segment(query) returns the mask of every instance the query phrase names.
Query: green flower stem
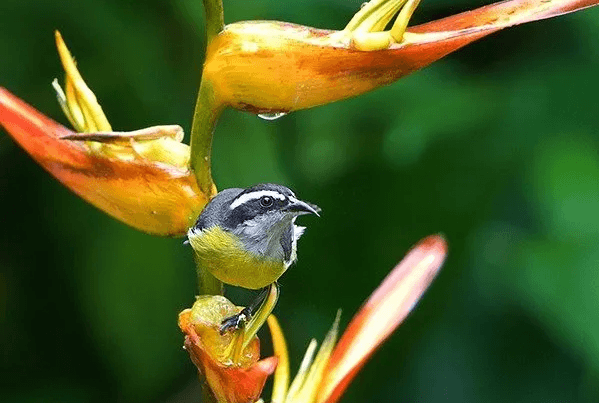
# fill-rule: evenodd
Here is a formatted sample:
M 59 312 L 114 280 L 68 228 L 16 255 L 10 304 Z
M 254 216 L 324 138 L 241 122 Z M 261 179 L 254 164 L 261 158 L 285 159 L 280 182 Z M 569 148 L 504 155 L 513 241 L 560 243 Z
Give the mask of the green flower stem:
M 198 185 L 205 194 L 210 195 L 214 193 L 214 185 L 211 174 L 211 160 L 212 138 L 216 123 L 225 106 L 215 98 L 215 94 L 210 83 L 202 77 L 202 79 L 196 103 L 191 130 L 191 140 L 190 144 L 191 148 L 190 165 L 195 174 Z
M 215 36 L 216 36 L 223 30 L 224 26 L 224 17 L 222 0 L 203 0 L 205 10 L 206 20 L 206 27 L 207 43 L 209 44 Z
M 194 253 L 194 259 L 196 263 L 196 269 L 198 278 L 199 294 L 202 295 L 223 295 L 224 291 L 223 283 L 210 274 L 208 271 L 200 267 Z M 202 397 L 200 401 L 203 403 L 219 403 L 208 384 L 204 374 L 200 372 L 199 377 L 201 388 Z
M 211 161 L 212 139 L 217 120 L 225 106 L 217 101 L 212 87 L 208 81 L 202 78 L 195 107 L 191 132 L 191 154 L 190 165 L 195 174 L 200 189 L 210 195 L 215 189 L 211 174 Z M 224 18 L 222 0 L 203 0 L 206 16 L 206 35 L 208 44 L 224 29 Z M 195 258 L 199 290 L 200 295 L 222 295 L 224 291 L 223 284 L 198 264 Z M 200 375 L 202 388 L 202 402 L 209 403 L 218 403 L 202 375 Z
M 218 119 L 224 108 L 224 104 L 218 100 L 209 80 L 202 77 L 194 112 L 191 130 L 190 153 L 190 167 L 194 174 L 200 190 L 207 195 L 213 195 L 216 190 L 211 174 L 211 158 L 213 133 Z M 207 39 L 209 43 L 224 27 L 222 0 L 203 0 L 206 13 Z M 209 273 L 198 265 L 196 261 L 199 290 L 201 295 L 223 295 L 223 284 Z
M 217 120 L 225 106 L 216 99 L 216 98 L 209 82 L 203 78 L 200 87 L 194 113 L 191 132 L 191 152 L 190 165 L 195 175 L 199 188 L 207 195 L 211 195 L 216 191 L 211 174 L 211 154 L 213 133 Z M 223 284 L 204 269 L 198 265 L 196 260 L 197 273 L 199 284 L 199 291 L 201 295 L 223 295 Z
M 194 253 L 194 259 L 196 262 L 196 268 L 198 277 L 199 291 L 199 295 L 223 295 L 224 292 L 223 283 L 218 280 L 207 271 L 200 267 Z M 205 378 L 204 374 L 200 373 L 199 377 L 201 385 L 202 396 L 201 403 L 218 403 Z
M 198 259 L 195 259 L 196 263 L 196 269 L 198 278 L 199 290 L 200 295 L 223 295 L 224 291 L 223 283 L 217 279 L 206 270 L 201 267 L 198 263 Z

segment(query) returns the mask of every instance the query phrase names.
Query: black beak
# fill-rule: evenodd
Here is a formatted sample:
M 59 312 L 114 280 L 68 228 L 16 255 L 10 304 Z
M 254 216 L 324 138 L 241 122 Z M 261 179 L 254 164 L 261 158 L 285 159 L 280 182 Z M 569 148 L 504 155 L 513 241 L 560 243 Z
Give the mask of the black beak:
M 316 216 L 320 216 L 321 209 L 317 205 L 299 200 L 295 199 L 291 199 L 290 204 L 284 209 L 287 211 L 301 214 L 315 214 Z

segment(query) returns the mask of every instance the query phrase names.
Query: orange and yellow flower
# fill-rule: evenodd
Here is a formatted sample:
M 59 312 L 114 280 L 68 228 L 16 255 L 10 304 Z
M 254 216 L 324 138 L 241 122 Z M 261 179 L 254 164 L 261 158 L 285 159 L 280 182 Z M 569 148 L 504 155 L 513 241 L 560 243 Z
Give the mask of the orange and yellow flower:
M 419 2 L 414 0 L 372 0 L 366 3 L 342 31 L 325 30 L 283 22 L 269 21 L 248 21 L 229 24 L 210 42 L 207 52 L 203 79 L 210 83 L 217 100 L 227 106 L 256 113 L 276 115 L 316 106 L 355 96 L 393 82 L 408 74 L 418 70 L 472 42 L 505 28 L 537 20 L 549 18 L 596 5 L 599 0 L 508 0 L 406 29 L 408 21 Z M 398 15 L 390 31 L 384 28 Z
M 289 384 L 289 362 L 286 342 L 277 320 L 272 314 L 267 320 L 273 340 L 275 356 L 259 360 L 259 340 L 252 334 L 246 348 L 240 348 L 244 330 L 231 334 L 220 335 L 219 328 L 222 319 L 238 312 L 241 308 L 234 306 L 223 297 L 199 297 L 191 310 L 182 311 L 178 324 L 186 335 L 185 347 L 218 402 L 223 403 L 254 403 L 260 395 L 266 379 L 274 371 L 272 403 L 333 403 L 337 401 L 369 357 L 406 317 L 434 278 L 445 260 L 447 248 L 444 238 L 436 234 L 421 240 L 392 271 L 355 316 L 337 344 L 339 314 L 317 353 L 315 340 L 311 341 L 294 381 Z
M 57 46 L 66 74 L 65 88 L 53 84 L 64 112 L 76 131 L 71 131 L 38 112 L 5 89 L 0 87 L 0 124 L 44 168 L 78 195 L 110 215 L 135 228 L 153 234 L 169 236 L 184 235 L 206 203 L 216 192 L 210 168 L 212 133 L 220 113 L 226 106 L 272 116 L 352 97 L 393 82 L 480 38 L 510 26 L 556 16 L 597 5 L 599 0 L 509 0 L 406 29 L 419 0 L 371 0 L 357 13 L 343 31 L 330 31 L 275 21 L 248 21 L 222 26 L 222 8 L 210 6 L 221 2 L 206 0 L 207 14 L 218 23 L 209 24 L 210 39 L 191 134 L 191 146 L 182 143 L 182 129 L 177 125 L 152 127 L 127 133 L 113 131 L 93 93 L 84 82 L 60 35 L 56 34 Z M 393 21 L 391 29 L 384 30 Z
M 66 72 L 65 91 L 55 81 L 53 84 L 59 101 L 67 117 L 78 132 L 73 132 L 42 114 L 0 86 L 0 123 L 19 144 L 44 168 L 57 179 L 84 199 L 110 215 L 139 230 L 153 234 L 171 236 L 184 235 L 216 189 L 201 189 L 188 166 L 190 150 L 182 141 L 183 132 L 179 126 L 159 126 L 128 133 L 114 132 L 93 93 L 86 85 L 61 37 L 57 31 L 56 39 L 60 57 Z
M 208 6 L 221 2 L 206 0 L 209 42 L 195 114 L 190 147 L 182 143 L 182 129 L 175 125 L 151 127 L 126 133 L 114 131 L 93 93 L 86 85 L 60 35 L 56 34 L 57 45 L 66 76 L 64 88 L 53 82 L 60 105 L 75 131 L 71 131 L 42 114 L 0 86 L 0 125 L 46 170 L 85 200 L 128 225 L 148 233 L 167 236 L 184 235 L 216 190 L 210 174 L 211 135 L 220 112 L 227 107 L 275 116 L 352 97 L 393 82 L 476 40 L 508 27 L 564 14 L 596 5 L 599 0 L 508 0 L 411 28 L 406 27 L 420 0 L 370 0 L 341 31 L 322 30 L 284 22 L 250 21 L 222 26 L 222 8 Z M 220 335 L 218 331 L 221 321 L 239 310 L 221 296 L 199 297 L 192 309 L 182 312 L 178 323 L 186 335 L 185 347 L 218 402 L 255 402 L 260 396 L 267 377 L 274 372 L 273 403 L 335 403 L 367 359 L 404 319 L 441 267 L 446 254 L 446 242 L 438 235 L 422 240 L 391 273 L 354 318 L 336 345 L 338 318 L 316 354 L 316 342 L 312 341 L 295 379 L 289 384 L 289 365 L 285 340 L 276 320 L 272 315 L 268 320 L 276 356 L 260 360 L 256 326 L 251 325 L 240 333 Z

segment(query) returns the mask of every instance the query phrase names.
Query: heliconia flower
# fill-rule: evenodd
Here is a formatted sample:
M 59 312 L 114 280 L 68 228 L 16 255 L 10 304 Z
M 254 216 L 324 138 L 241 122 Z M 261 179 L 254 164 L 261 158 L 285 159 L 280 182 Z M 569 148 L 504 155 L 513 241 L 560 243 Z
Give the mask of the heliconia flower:
M 337 344 L 339 314 L 317 353 L 315 340 L 311 341 L 298 372 L 293 381 L 289 384 L 289 360 L 285 338 L 276 318 L 272 314 L 267 318 L 277 362 L 275 370 L 273 357 L 258 361 L 257 341 L 252 333 L 252 342 L 246 343 L 247 349 L 240 349 L 243 338 L 233 333 L 220 334 L 218 330 L 222 319 L 238 312 L 242 308 L 235 307 L 223 297 L 199 297 L 191 310 L 183 311 L 180 316 L 180 327 L 186 334 L 185 346 L 199 370 L 204 376 L 218 402 L 254 402 L 258 397 L 268 374 L 275 372 L 271 403 L 333 403 L 337 401 L 360 369 L 375 350 L 397 327 L 405 318 L 432 281 L 443 263 L 447 252 L 445 239 L 437 234 L 421 240 L 392 271 L 355 316 Z M 250 382 L 255 382 L 255 388 L 248 387 Z M 247 400 L 251 395 L 255 400 Z
M 260 360 L 260 344 L 258 338 L 253 333 L 244 347 L 244 337 L 238 332 L 219 333 L 222 320 L 238 313 L 242 309 L 235 306 L 223 296 L 200 296 L 191 309 L 184 310 L 179 317 L 179 326 L 186 335 L 184 345 L 202 378 L 207 384 L 217 402 L 222 403 L 251 403 L 256 401 L 259 397 L 267 377 L 274 372 L 278 361 L 277 357 L 271 357 Z
M 478 39 L 507 27 L 560 15 L 596 5 L 599 0 L 508 0 L 406 29 L 407 23 L 420 0 L 372 0 L 363 6 L 343 31 L 323 30 L 284 22 L 268 21 L 248 21 L 229 24 L 209 42 L 203 76 L 220 104 L 261 114 L 273 118 L 292 111 L 308 108 L 355 96 L 395 81 Z M 384 28 L 398 15 L 389 32 Z
M 112 216 L 133 227 L 148 233 L 162 235 L 184 235 L 208 200 L 217 192 L 212 183 L 204 189 L 200 187 L 188 166 L 190 155 L 189 146 L 182 143 L 183 132 L 180 126 L 157 126 L 130 132 L 114 132 L 91 90 L 86 86 L 58 31 L 56 37 L 57 46 L 61 60 L 66 72 L 66 82 L 64 91 L 55 79 L 53 84 L 60 104 L 67 117 L 77 132 L 73 132 L 45 116 L 3 88 L 0 88 L 0 123 L 13 138 L 43 167 L 61 182 L 84 199 Z

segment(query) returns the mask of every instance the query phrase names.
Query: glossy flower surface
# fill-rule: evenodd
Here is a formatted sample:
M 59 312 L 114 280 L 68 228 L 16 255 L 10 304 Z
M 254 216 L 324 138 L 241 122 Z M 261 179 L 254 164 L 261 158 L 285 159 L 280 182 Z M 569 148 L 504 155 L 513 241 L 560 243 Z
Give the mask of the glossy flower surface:
M 220 102 L 238 109 L 264 114 L 286 113 L 316 106 L 355 96 L 393 82 L 406 75 L 422 68 L 450 53 L 476 40 L 510 26 L 552 17 L 596 5 L 598 0 L 509 0 L 410 28 L 396 42 L 383 30 L 391 15 L 381 10 L 379 17 L 368 26 L 369 33 L 362 30 L 360 24 L 349 24 L 344 31 L 323 30 L 284 22 L 268 21 L 249 21 L 230 24 L 210 43 L 204 68 L 204 77 L 214 88 L 215 95 Z M 381 7 L 394 6 L 403 2 L 372 0 L 364 9 L 374 3 Z M 356 48 L 357 37 L 362 45 Z

